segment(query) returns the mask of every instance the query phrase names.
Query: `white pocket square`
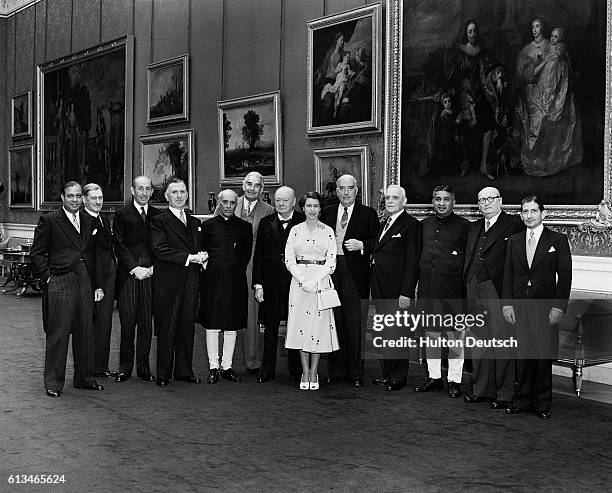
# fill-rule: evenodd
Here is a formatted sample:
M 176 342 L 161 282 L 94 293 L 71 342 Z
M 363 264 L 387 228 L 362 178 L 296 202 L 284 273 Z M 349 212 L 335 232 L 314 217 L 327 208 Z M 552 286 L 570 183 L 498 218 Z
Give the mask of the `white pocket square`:
M 392 238 L 401 238 L 401 234 L 399 233 L 397 234 L 392 236 Z
M 97 229 L 94 229 L 92 233 L 92 235 L 98 234 L 97 233 Z
M 198 231 L 201 231 L 201 227 L 199 225 L 198 227 Z
M 457 251 L 453 250 L 451 254 L 456 256 L 457 255 L 458 255 Z
M 551 246 L 547 253 L 552 253 L 556 251 L 554 247 L 555 246 Z

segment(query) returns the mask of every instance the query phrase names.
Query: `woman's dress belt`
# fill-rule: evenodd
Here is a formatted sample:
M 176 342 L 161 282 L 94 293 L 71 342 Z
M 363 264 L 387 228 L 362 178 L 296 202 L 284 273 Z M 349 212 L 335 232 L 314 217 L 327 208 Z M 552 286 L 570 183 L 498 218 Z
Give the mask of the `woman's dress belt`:
M 310 264 L 323 265 L 325 264 L 325 260 L 311 260 L 303 259 L 299 259 L 295 262 L 298 264 Z

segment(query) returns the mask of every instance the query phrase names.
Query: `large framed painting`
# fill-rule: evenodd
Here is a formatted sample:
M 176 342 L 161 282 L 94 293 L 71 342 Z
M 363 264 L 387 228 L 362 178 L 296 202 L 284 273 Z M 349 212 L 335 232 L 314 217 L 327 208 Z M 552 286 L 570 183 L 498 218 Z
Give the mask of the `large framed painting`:
M 104 205 L 108 208 L 121 205 L 124 200 L 125 180 L 130 181 L 132 168 L 133 35 L 121 38 L 42 65 L 38 66 L 38 131 L 37 163 L 39 182 L 38 205 L 41 209 L 59 207 L 62 184 L 70 180 L 75 180 L 82 184 L 93 182 L 98 183 L 104 191 Z
M 282 156 L 280 98 L 279 91 L 218 102 L 219 161 L 221 185 L 239 185 L 249 172 L 256 171 L 262 174 L 266 185 L 280 185 L 282 181 Z
M 189 119 L 189 58 L 187 54 L 178 57 L 148 65 L 147 69 L 148 81 L 148 104 L 147 125 L 176 121 L 183 121 Z
M 11 131 L 12 138 L 30 137 L 32 134 L 32 92 L 30 90 L 13 95 L 11 99 L 11 120 L 12 124 Z
M 357 200 L 365 205 L 369 205 L 369 152 L 368 145 L 347 147 L 319 149 L 314 151 L 315 176 L 315 183 L 316 191 L 322 194 L 326 206 L 337 204 L 339 201 L 336 194 L 336 180 L 346 173 L 356 177 L 358 189 Z
M 610 33 L 606 31 L 611 7 L 605 0 L 547 0 L 494 2 L 424 0 L 403 3 L 402 50 L 400 183 L 405 187 L 414 213 L 428 213 L 433 186 L 444 183 L 455 186 L 459 213 L 476 214 L 475 204 L 478 191 L 487 185 L 499 188 L 505 205 L 519 205 L 522 197 L 530 193 L 538 193 L 549 210 L 549 218 L 571 223 L 593 216 L 596 204 L 611 194 L 610 137 Z
M 34 209 L 35 205 L 34 200 L 35 195 L 34 178 L 35 174 L 34 167 L 34 148 L 32 144 L 12 147 L 8 151 L 8 170 L 10 179 L 9 194 L 9 207 L 13 209 Z
M 382 8 L 380 2 L 365 7 L 321 18 L 308 22 L 307 93 L 307 135 L 311 137 L 343 132 L 370 131 L 380 131 L 382 64 Z
M 180 178 L 185 182 L 189 196 L 187 206 L 188 210 L 195 210 L 194 159 L 193 129 L 163 133 L 153 134 L 140 137 L 141 155 L 141 173 L 152 179 L 153 191 L 150 201 L 154 205 L 168 206 L 168 202 L 164 195 L 168 182 L 174 178 Z

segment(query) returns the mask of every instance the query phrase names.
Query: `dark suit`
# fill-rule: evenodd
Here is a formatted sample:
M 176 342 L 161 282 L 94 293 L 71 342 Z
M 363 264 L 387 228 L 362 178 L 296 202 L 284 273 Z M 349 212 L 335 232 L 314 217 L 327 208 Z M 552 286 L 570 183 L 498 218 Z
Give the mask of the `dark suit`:
M 288 299 L 291 276 L 285 265 L 284 258 L 285 247 L 290 229 L 295 225 L 305 221 L 305 215 L 299 211 L 294 211 L 290 222 L 283 226 L 277 213 L 262 218 L 259 224 L 253 262 L 252 282 L 254 287 L 259 284 L 263 287 L 264 300 L 259 306 L 259 319 L 265 326 L 262 368 L 263 372 L 272 379 L 275 375 L 279 325 L 281 320 L 286 320 L 288 311 Z M 301 368 L 299 354 L 296 350 L 288 349 L 289 372 L 299 375 Z
M 526 230 L 511 236 L 508 245 L 504 272 L 503 295 L 505 305 L 511 303 L 515 310 L 517 339 L 519 343 L 518 376 L 518 386 L 514 398 L 513 405 L 521 409 L 533 408 L 537 411 L 549 412 L 552 398 L 552 361 L 558 342 L 558 331 L 549 325 L 548 317 L 552 307 L 566 311 L 571 288 L 572 270 L 572 261 L 568 240 L 566 235 L 555 232 L 545 227 L 540 236 L 531 265 L 528 265 L 526 243 Z
M 362 339 L 364 335 L 362 329 L 362 321 L 366 319 L 367 304 L 361 302 L 370 298 L 370 256 L 380 225 L 376 210 L 356 202 L 346 227 L 342 248 L 342 254 L 337 254 L 336 271 L 331 275 L 340 299 L 341 305 L 334 309 L 334 313 L 340 349 L 329 354 L 329 377 L 346 377 L 352 381 L 363 378 Z M 325 208 L 321 215 L 321 221 L 331 227 L 338 238 L 338 210 L 344 206 L 340 204 Z M 346 250 L 344 242 L 350 239 L 362 240 L 364 247 L 363 252 Z
M 388 313 L 399 308 L 398 302 L 400 295 L 411 298 L 411 308 L 413 308 L 422 246 L 422 227 L 419 221 L 402 211 L 381 238 L 385 226 L 381 227 L 374 244 L 372 256 L 372 272 L 371 281 L 372 297 L 379 306 Z M 383 377 L 405 385 L 409 364 L 409 358 L 403 359 L 386 359 L 382 360 Z M 385 300 L 384 303 L 375 300 Z
M 109 219 L 101 215 L 93 219 L 103 226 L 98 228 L 100 236 L 99 240 L 101 248 L 103 249 L 108 260 L 108 273 L 103 287 L 105 295 L 101 301 L 95 303 L 94 310 L 94 332 L 95 336 L 94 369 L 94 373 L 98 374 L 109 370 L 109 363 L 110 343 L 112 328 L 112 319 L 115 297 L 116 267 L 116 262 L 113 250 L 113 242 L 111 226 Z
M 196 312 L 197 308 L 200 265 L 192 263 L 186 264 L 189 255 L 202 251 L 199 233 L 200 221 L 186 213 L 186 225 L 168 209 L 151 218 L 150 231 L 154 263 L 153 286 L 153 307 L 155 328 L 157 336 L 157 381 L 174 377 L 185 378 L 193 376 L 192 362 Z
M 35 231 L 33 244 L 30 251 L 30 258 L 37 274 L 43 284 L 43 316 L 46 338 L 44 380 L 46 389 L 62 392 L 64 384 L 68 343 L 71 331 L 73 335 L 74 387 L 90 387 L 96 384 L 94 377 L 93 293 L 92 289 L 103 289 L 107 273 L 108 259 L 104 250 L 100 245 L 99 227 L 91 216 L 83 211 L 79 211 L 80 234 L 62 209 L 41 216 Z
M 472 328 L 477 338 L 488 340 L 492 338 L 507 339 L 512 333 L 503 318 L 499 302 L 503 282 L 507 243 L 510 236 L 525 228 L 519 215 L 509 215 L 502 211 L 488 232 L 484 231 L 485 219 L 481 218 L 470 225 L 464 265 L 464 275 L 467 286 L 467 298 L 470 309 L 478 312 L 487 311 L 487 321 L 483 327 Z M 506 401 L 512 400 L 515 376 L 515 366 L 512 352 L 507 349 L 501 350 L 490 348 L 483 351 L 473 351 L 473 373 L 472 380 L 473 394 L 480 397 Z
M 120 372 L 131 375 L 134 363 L 134 338 L 136 326 L 139 326 L 136 338 L 136 362 L 137 374 L 144 377 L 151 374 L 149 362 L 152 334 L 152 292 L 151 277 L 140 280 L 129 273 L 136 267 L 149 267 L 153 265 L 153 256 L 151 248 L 150 227 L 151 219 L 161 212 L 149 204 L 145 223 L 132 201 L 116 212 L 113 225 L 115 253 L 117 257 L 117 274 L 116 291 L 121 329 L 120 356 Z

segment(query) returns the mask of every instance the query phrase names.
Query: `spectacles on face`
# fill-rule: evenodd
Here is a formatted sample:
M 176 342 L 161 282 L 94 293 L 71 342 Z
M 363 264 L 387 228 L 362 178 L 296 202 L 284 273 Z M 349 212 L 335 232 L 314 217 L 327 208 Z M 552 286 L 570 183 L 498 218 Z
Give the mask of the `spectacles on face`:
M 483 197 L 477 200 L 480 205 L 489 204 L 493 203 L 494 200 L 498 198 L 501 198 L 501 196 L 497 196 L 493 197 Z

